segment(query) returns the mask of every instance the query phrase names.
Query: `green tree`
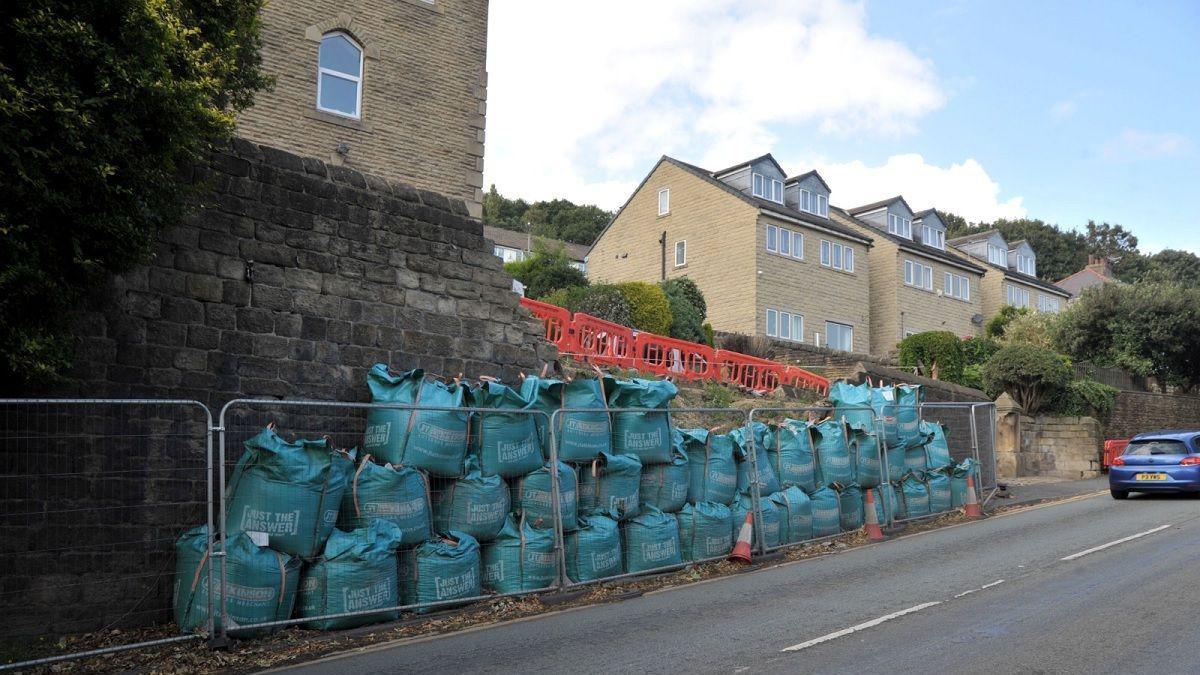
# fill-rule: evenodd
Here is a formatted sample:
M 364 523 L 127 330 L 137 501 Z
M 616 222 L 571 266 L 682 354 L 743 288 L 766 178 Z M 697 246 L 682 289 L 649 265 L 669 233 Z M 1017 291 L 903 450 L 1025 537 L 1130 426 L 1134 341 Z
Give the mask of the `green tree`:
M 586 276 L 570 264 L 570 259 L 562 248 L 550 249 L 540 242 L 535 244 L 535 249 L 531 255 L 523 260 L 508 263 L 504 265 L 505 270 L 515 279 L 524 285 L 526 296 L 535 299 L 540 299 L 560 289 L 589 285 Z
M 1002 338 L 1008 325 L 1014 318 L 1028 314 L 1031 310 L 1023 307 L 1019 308 L 1011 305 L 1004 305 L 997 314 L 988 321 L 985 326 L 985 337 L 995 340 Z
M 548 201 L 538 201 L 531 204 L 522 199 L 507 199 L 492 185 L 483 200 L 483 219 L 486 224 L 522 232 L 529 231 L 538 236 L 573 243 L 590 245 L 612 218 L 613 214 L 593 205 L 579 205 L 565 199 L 556 199 Z
M 524 222 L 522 218 L 529 205 L 522 199 L 511 200 L 504 197 L 498 192 L 496 187 L 493 183 L 483 199 L 482 209 L 484 222 L 490 225 L 525 231 Z
M 1191 252 L 1169 249 L 1165 249 L 1146 258 L 1146 270 L 1142 277 L 1146 280 L 1161 283 L 1167 283 L 1174 282 L 1193 286 L 1200 285 L 1200 258 Z
M 983 367 L 983 383 L 986 391 L 992 398 L 1006 391 L 1026 413 L 1037 414 L 1049 400 L 1063 393 L 1073 374 L 1069 359 L 1053 350 L 1026 345 L 1001 347 Z
M 226 141 L 233 133 L 236 112 L 251 104 L 254 93 L 270 83 L 259 68 L 261 0 L 43 0 L 10 0 L 0 12 L 0 216 L 0 373 L 9 388 L 54 377 L 71 362 L 72 348 L 67 317 L 85 290 L 148 259 L 156 230 L 177 220 L 190 202 L 189 170 L 214 144 Z
M 1088 253 L 1094 255 L 1111 258 L 1119 258 L 1125 255 L 1138 253 L 1138 238 L 1120 224 L 1098 223 L 1091 219 L 1086 224 L 1085 235 Z
M 900 365 L 908 367 L 920 367 L 923 375 L 932 377 L 936 371 L 938 379 L 956 382 L 961 381 L 965 360 L 961 341 L 954 333 L 947 331 L 927 331 L 908 336 L 899 343 Z
M 669 333 L 670 337 L 701 343 L 705 342 L 707 336 L 704 329 L 707 306 L 703 295 L 694 281 L 686 277 L 678 277 L 661 282 L 660 285 L 667 296 L 672 317 L 672 322 Z
M 1084 235 L 1073 231 L 1065 231 L 1055 225 L 1036 219 L 1001 219 L 991 223 L 967 224 L 955 215 L 954 220 L 948 220 L 947 238 L 953 238 L 974 234 L 995 228 L 1008 243 L 1025 239 L 1037 254 L 1037 272 L 1039 277 L 1050 280 L 1058 280 L 1079 270 L 1087 263 L 1087 243 Z
M 632 328 L 660 335 L 668 335 L 673 320 L 667 296 L 659 286 L 643 282 L 626 282 L 615 285 L 629 303 L 631 312 Z
M 999 342 L 1002 346 L 1021 345 L 1030 345 L 1050 349 L 1054 348 L 1059 327 L 1061 323 L 1061 315 L 1047 312 L 1026 312 L 1021 314 L 1015 314 L 1005 327 Z

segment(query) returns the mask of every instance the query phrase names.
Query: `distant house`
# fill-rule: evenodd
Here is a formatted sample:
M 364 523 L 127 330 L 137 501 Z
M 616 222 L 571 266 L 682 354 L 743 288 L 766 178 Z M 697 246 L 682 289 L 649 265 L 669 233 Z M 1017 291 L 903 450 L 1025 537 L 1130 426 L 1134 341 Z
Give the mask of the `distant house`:
M 1082 269 L 1058 281 L 1056 285 L 1069 293 L 1072 299 L 1077 298 L 1085 289 L 1101 286 L 1107 283 L 1117 282 L 1110 263 L 1108 259 L 1102 256 L 1095 256 L 1089 255 L 1088 264 Z
M 982 286 L 982 309 L 985 317 L 995 316 L 1005 305 L 1029 308 L 1047 312 L 1060 312 L 1070 295 L 1067 291 L 1036 276 L 1036 255 L 1031 246 L 1023 239 L 1008 244 L 998 230 L 991 229 L 986 231 L 950 240 L 948 244 L 964 258 L 979 262 L 985 269 Z
M 531 254 L 534 243 L 540 240 L 544 242 L 553 250 L 561 246 L 569 258 L 572 266 L 586 274 L 587 270 L 586 262 L 589 246 L 532 236 L 531 234 L 485 225 L 484 230 L 484 237 L 492 242 L 494 247 L 494 254 L 506 263 L 523 260 Z

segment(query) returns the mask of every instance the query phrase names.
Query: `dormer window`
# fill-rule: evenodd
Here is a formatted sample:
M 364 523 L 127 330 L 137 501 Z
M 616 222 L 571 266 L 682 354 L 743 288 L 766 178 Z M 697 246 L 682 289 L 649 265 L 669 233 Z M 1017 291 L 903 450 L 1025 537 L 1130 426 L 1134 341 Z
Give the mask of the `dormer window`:
M 752 192 L 753 196 L 758 197 L 782 204 L 783 202 L 783 181 L 772 179 L 758 173 L 754 173 L 752 183 Z
M 944 250 L 945 246 L 945 232 L 937 228 L 926 225 L 922 225 L 922 242 L 933 247 Z
M 888 232 L 908 239 L 912 239 L 912 226 L 911 219 L 894 214 L 889 214 L 888 219 Z
M 1034 257 L 1019 254 L 1016 256 L 1017 262 L 1017 268 L 1019 272 L 1032 276 L 1035 276 L 1035 272 Z
M 828 200 L 825 195 L 802 189 L 800 192 L 799 209 L 803 211 L 824 217 L 828 217 Z
M 1004 248 L 989 244 L 987 250 L 987 258 L 990 263 L 1007 268 L 1007 255 Z

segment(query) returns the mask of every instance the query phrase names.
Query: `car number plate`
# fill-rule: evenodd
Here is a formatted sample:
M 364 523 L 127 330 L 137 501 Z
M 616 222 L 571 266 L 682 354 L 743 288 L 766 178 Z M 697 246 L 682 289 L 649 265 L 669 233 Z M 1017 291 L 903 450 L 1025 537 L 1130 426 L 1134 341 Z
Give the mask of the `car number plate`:
M 1139 481 L 1163 481 L 1167 480 L 1167 475 L 1164 473 L 1139 473 L 1134 477 Z

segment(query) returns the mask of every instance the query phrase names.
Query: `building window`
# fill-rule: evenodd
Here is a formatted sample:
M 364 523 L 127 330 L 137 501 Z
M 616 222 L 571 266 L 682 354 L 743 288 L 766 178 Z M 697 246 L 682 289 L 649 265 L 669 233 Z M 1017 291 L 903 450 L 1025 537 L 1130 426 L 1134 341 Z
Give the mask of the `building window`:
M 676 242 L 675 243 L 674 252 L 675 258 L 674 267 L 683 267 L 686 263 L 686 240 L 681 240 Z
M 911 219 L 894 214 L 889 214 L 888 221 L 888 232 L 908 239 L 912 239 L 911 223 Z
M 779 203 L 783 203 L 783 185 L 782 181 L 771 179 L 761 174 L 755 173 L 752 176 L 752 190 L 753 196 L 759 197 Z
M 933 273 L 932 267 L 908 260 L 904 260 L 904 284 L 929 291 L 933 291 L 933 283 L 932 279 Z
M 772 225 L 766 225 L 766 249 L 770 252 L 778 252 L 778 240 L 779 228 Z
M 970 287 L 968 277 L 948 272 L 944 272 L 944 294 L 950 297 L 966 301 L 970 301 Z
M 494 255 L 501 258 L 506 263 L 521 261 L 525 258 L 525 254 L 522 250 L 498 245 L 494 247 Z
M 1058 313 L 1060 310 L 1060 299 L 1044 295 L 1039 295 L 1038 308 L 1041 311 L 1045 312 Z
M 1021 289 L 1012 285 L 1006 285 L 1006 300 L 1007 304 L 1017 307 L 1030 307 L 1030 294 L 1028 290 Z
M 937 228 L 926 225 L 922 227 L 922 241 L 927 245 L 944 250 L 945 246 L 945 232 Z
M 990 263 L 1004 267 L 1007 267 L 1007 256 L 1003 248 L 989 244 L 987 248 L 987 258 Z
M 832 322 L 826 321 L 826 342 L 828 348 L 845 351 L 853 351 L 853 326 Z
M 658 216 L 666 215 L 669 213 L 670 203 L 670 193 L 669 188 L 663 188 L 658 191 Z
M 569 264 L 572 267 L 585 274 L 586 274 L 586 263 L 578 261 L 570 261 Z
M 1016 258 L 1017 260 L 1017 268 L 1019 272 L 1032 276 L 1035 276 L 1034 257 L 1017 254 Z
M 820 249 L 821 257 L 820 265 L 847 272 L 854 272 L 854 251 L 851 247 L 841 244 L 832 242 L 825 240 L 821 240 Z
M 362 90 L 363 50 L 344 33 L 334 32 L 325 35 L 321 41 L 318 60 L 317 105 L 318 109 L 325 112 L 356 119 L 360 118 Z
M 828 201 L 826 196 L 818 193 L 813 193 L 808 190 L 800 190 L 800 198 L 799 202 L 800 210 L 817 215 L 827 217 L 828 215 Z
M 803 316 L 797 313 L 789 312 L 768 308 L 766 312 L 766 334 L 771 337 L 798 342 L 802 342 L 804 333 Z
M 767 251 L 794 258 L 803 261 L 803 234 L 772 225 L 767 225 Z

